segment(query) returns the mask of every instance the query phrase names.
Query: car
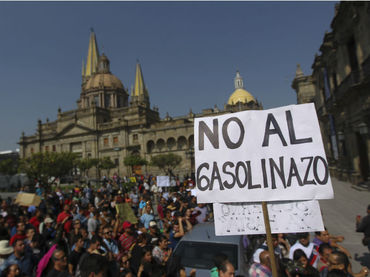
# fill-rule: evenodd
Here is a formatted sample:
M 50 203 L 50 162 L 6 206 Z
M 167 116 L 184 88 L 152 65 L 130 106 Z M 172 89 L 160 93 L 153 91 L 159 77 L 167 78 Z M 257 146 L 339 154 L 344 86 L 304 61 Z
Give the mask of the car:
M 248 276 L 247 271 L 247 262 L 244 254 L 245 252 L 242 241 L 242 236 L 216 236 L 214 224 L 213 222 L 208 222 L 195 225 L 191 231 L 185 234 L 179 242 L 174 250 L 173 255 L 180 257 L 181 263 L 185 268 L 188 275 L 191 269 L 196 269 L 196 276 L 199 277 L 205 276 L 210 277 L 210 271 L 214 266 L 213 258 L 215 254 L 220 253 L 220 252 L 226 255 L 235 268 L 235 276 Z

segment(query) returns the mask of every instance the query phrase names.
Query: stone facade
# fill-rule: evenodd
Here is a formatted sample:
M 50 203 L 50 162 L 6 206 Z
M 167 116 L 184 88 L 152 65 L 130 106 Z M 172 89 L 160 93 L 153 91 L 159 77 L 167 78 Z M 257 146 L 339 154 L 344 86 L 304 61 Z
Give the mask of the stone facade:
M 369 151 L 370 143 L 368 134 L 370 121 L 370 2 L 341 2 L 336 5 L 335 15 L 331 24 L 332 30 L 324 35 L 323 43 L 320 47 L 320 54 L 316 54 L 312 67 L 312 72 L 311 76 L 305 76 L 298 65 L 292 85 L 297 94 L 297 103 L 315 102 L 315 104 L 321 128 L 324 143 L 332 174 L 340 179 L 349 181 L 356 184 L 369 180 L 369 165 L 370 155 Z
M 182 156 L 182 164 L 173 172 L 181 176 L 188 175 L 194 173 L 194 144 L 193 123 L 195 117 L 212 116 L 232 112 L 250 109 L 262 109 L 262 105 L 249 93 L 244 90 L 242 80 L 238 71 L 235 79 L 237 94 L 232 94 L 227 105 L 221 110 L 216 107 L 212 109 L 205 109 L 201 114 L 195 114 L 190 111 L 188 115 L 173 118 L 168 115 L 161 119 L 157 108 L 150 108 L 149 94 L 146 88 L 140 64 L 136 65 L 135 83 L 130 95 L 130 102 L 128 91 L 119 79 L 110 72 L 110 62 L 105 55 L 99 55 L 95 35 L 92 31 L 90 38 L 87 61 L 82 70 L 82 84 L 80 97 L 77 103 L 77 109 L 63 112 L 59 109 L 57 120 L 52 122 L 39 120 L 36 133 L 29 136 L 23 134 L 19 141 L 21 158 L 27 157 L 37 152 L 51 151 L 62 152 L 68 151 L 77 153 L 81 158 L 98 158 L 109 157 L 116 163 L 116 169 L 110 171 L 122 175 L 129 175 L 131 170 L 124 165 L 123 160 L 128 155 L 137 154 L 149 161 L 154 154 L 174 153 Z M 147 173 L 160 174 L 157 168 L 147 166 L 141 169 L 141 173 Z M 95 173 L 90 172 L 90 176 Z

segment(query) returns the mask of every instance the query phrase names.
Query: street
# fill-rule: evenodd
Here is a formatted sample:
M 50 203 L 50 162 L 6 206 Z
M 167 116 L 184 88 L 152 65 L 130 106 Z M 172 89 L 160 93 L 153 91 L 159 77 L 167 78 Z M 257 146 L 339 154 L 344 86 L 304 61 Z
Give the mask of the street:
M 348 249 L 352 256 L 351 263 L 352 263 L 353 271 L 356 273 L 365 265 L 370 268 L 370 255 L 367 247 L 363 246 L 361 241 L 363 237 L 363 233 L 357 233 L 355 230 L 355 219 L 357 215 L 365 216 L 368 204 L 370 204 L 370 191 L 367 189 L 352 185 L 347 182 L 343 182 L 333 178 L 332 181 L 334 192 L 334 199 L 330 200 L 319 200 L 325 226 L 332 235 L 343 235 L 346 239 L 340 244 L 344 247 Z

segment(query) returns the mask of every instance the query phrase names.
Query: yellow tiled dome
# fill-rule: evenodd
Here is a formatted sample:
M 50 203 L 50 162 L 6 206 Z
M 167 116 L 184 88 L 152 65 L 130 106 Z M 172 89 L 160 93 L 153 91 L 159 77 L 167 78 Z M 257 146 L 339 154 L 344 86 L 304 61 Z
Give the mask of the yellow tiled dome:
M 240 88 L 239 88 L 235 90 L 229 98 L 228 103 L 228 105 L 234 105 L 238 103 L 239 102 L 244 103 L 248 103 L 252 101 L 256 102 L 255 98 L 249 92 L 244 89 Z
M 237 70 L 236 75 L 234 80 L 235 90 L 229 98 L 227 105 L 235 105 L 240 102 L 240 103 L 244 104 L 248 103 L 252 101 L 257 102 L 251 93 L 250 93 L 244 89 L 243 80 L 243 79 L 240 75 L 239 70 L 238 72 Z

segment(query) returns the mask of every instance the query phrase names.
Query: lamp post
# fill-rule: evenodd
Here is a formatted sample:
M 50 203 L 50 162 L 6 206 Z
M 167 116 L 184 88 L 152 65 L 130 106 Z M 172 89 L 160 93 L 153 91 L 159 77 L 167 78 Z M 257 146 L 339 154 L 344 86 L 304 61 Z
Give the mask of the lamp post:
M 116 157 L 117 161 L 118 159 L 118 164 L 116 164 L 117 168 L 118 177 L 119 175 L 120 177 L 120 172 L 119 157 L 119 153 L 121 150 L 121 148 L 119 147 L 115 147 L 114 150 L 117 154 Z
M 193 148 L 189 148 L 189 149 L 190 150 L 186 151 L 186 155 L 187 159 L 191 160 L 190 161 L 190 174 L 191 178 L 193 178 L 194 162 L 194 150 Z

